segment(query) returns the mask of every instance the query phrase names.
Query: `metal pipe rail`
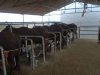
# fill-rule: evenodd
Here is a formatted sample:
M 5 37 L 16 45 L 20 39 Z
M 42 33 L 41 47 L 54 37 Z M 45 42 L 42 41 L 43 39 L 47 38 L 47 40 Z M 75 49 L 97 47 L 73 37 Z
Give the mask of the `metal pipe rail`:
M 32 69 L 34 69 L 36 65 L 35 64 L 35 58 L 34 45 L 32 39 L 22 38 L 21 39 L 21 40 L 30 41 L 31 43 L 31 52 L 32 50 L 31 55 L 32 58 L 31 63 Z M 27 48 L 27 44 L 26 42 L 26 46 Z
M 54 35 L 54 40 L 55 46 L 54 44 L 55 52 L 56 54 L 56 34 L 54 32 L 50 32 L 48 33 Z
M 0 22 L 0 25 L 20 25 L 27 24 L 25 25 L 32 24 L 45 24 L 56 23 L 60 23 L 62 22 L 57 22 L 51 21 L 53 22 Z
M 3 47 L 0 47 L 0 48 L 2 59 L 3 71 L 4 75 L 7 75 L 6 67 L 5 60 L 4 51 Z
M 62 49 L 62 39 L 61 32 L 53 32 L 53 33 L 61 35 L 60 36 L 60 52 Z
M 88 35 L 88 36 L 94 35 L 94 36 L 99 34 L 97 34 L 99 26 L 80 26 L 78 28 L 79 39 L 81 37 L 81 35 L 84 35 L 85 36 L 85 35 L 87 36 Z M 89 28 L 89 29 L 85 29 L 85 28 Z M 90 32 L 94 32 L 94 33 L 90 33 Z M 93 28 L 96 28 L 96 29 L 93 29 Z M 83 28 L 83 29 L 82 29 Z M 91 29 L 92 28 L 92 29 Z M 82 33 L 83 32 L 83 33 Z M 88 32 L 89 32 L 89 33 Z
M 41 38 L 42 39 L 43 49 L 43 61 L 45 62 L 46 61 L 45 58 L 46 60 L 45 53 L 45 46 L 44 37 L 42 36 L 19 36 L 21 37 L 28 38 L 32 37 L 32 38 L 36 37 L 34 38 Z

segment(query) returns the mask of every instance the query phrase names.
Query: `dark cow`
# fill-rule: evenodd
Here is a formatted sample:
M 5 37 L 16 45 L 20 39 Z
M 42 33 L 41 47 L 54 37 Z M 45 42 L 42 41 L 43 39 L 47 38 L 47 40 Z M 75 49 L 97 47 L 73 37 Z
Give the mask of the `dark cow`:
M 42 37 L 47 38 L 48 31 L 46 31 L 43 27 L 39 26 L 36 26 L 30 29 L 27 27 L 13 28 L 12 26 L 12 32 L 17 35 L 20 36 L 44 36 Z M 33 38 L 34 43 L 41 43 L 41 40 L 38 38 Z M 10 31 L 10 27 L 8 26 L 2 31 Z
M 73 38 L 72 41 L 74 41 L 75 37 L 77 40 L 77 25 L 73 23 L 71 24 L 66 25 L 70 28 L 70 32 L 74 33 L 73 34 Z
M 29 30 L 29 28 L 25 27 L 16 28 L 12 27 L 10 30 L 10 26 L 6 26 L 6 28 L 2 31 L 10 31 L 14 33 L 19 36 L 22 35 L 27 35 L 31 34 Z
M 4 49 L 5 50 L 13 50 L 19 48 L 19 43 L 18 42 L 19 40 L 18 35 L 17 37 L 14 33 L 10 32 L 0 32 L 0 47 L 1 45 Z
M 32 39 L 35 44 L 42 44 L 42 37 L 44 37 L 44 39 L 45 45 L 47 45 L 47 40 L 46 40 L 48 37 L 48 31 L 43 28 L 44 27 L 38 26 L 36 26 L 30 29 L 27 27 L 13 28 L 12 26 L 12 29 L 11 29 L 13 33 L 14 33 L 19 36 L 35 36 L 37 37 L 31 37 L 27 39 Z M 8 26 L 2 31 L 9 31 L 10 29 L 10 27 Z M 21 47 L 24 43 L 25 46 L 25 40 L 21 40 Z M 28 40 L 28 45 L 30 45 L 30 42 Z M 38 36 L 41 36 L 41 38 L 39 37 Z M 48 46 L 46 46 L 44 46 L 46 47 Z M 48 48 L 44 48 L 46 49 Z
M 77 34 L 77 25 L 73 23 L 71 24 L 66 25 L 70 28 L 73 33 L 74 31 L 74 34 Z
M 0 33 L 0 46 L 2 46 L 4 50 L 4 53 L 6 50 L 6 56 L 5 54 L 6 58 L 5 57 L 6 61 L 6 65 L 10 67 L 9 68 L 7 67 L 8 68 L 7 73 L 8 71 L 8 75 L 11 75 L 12 70 L 15 69 L 19 69 L 20 68 L 19 61 L 19 44 L 20 40 L 19 42 L 19 37 L 17 36 L 13 33 L 9 31 L 5 32 L 7 31 L 3 31 L 1 32 Z M 0 54 L 0 60 L 1 58 L 1 52 Z
M 48 37 L 48 31 L 42 27 L 40 26 L 36 26 L 32 28 L 31 31 L 32 35 L 35 36 L 41 36 L 45 38 L 45 43 L 46 41 L 46 40 Z M 36 43 L 42 43 L 41 38 L 35 38 L 32 40 Z
M 41 26 L 36 26 L 32 28 L 31 31 L 32 35 L 35 36 L 40 36 L 44 38 L 45 46 L 45 54 L 47 54 L 47 49 L 48 51 L 47 47 L 48 49 L 48 31 L 44 28 Z M 43 49 L 42 38 L 35 37 L 37 38 L 33 38 L 33 42 L 36 44 L 40 44 L 40 47 L 41 45 Z M 38 51 L 37 49 L 36 53 Z
M 64 35 L 62 35 L 66 33 L 63 31 L 65 31 L 63 27 L 61 25 L 63 24 L 55 23 L 49 27 L 49 31 L 54 32 L 60 32 L 61 33 L 62 41 L 62 49 L 64 46 L 65 42 Z M 57 37 L 58 38 L 56 38 L 58 42 L 60 39 L 60 37 L 58 33 L 56 33 Z

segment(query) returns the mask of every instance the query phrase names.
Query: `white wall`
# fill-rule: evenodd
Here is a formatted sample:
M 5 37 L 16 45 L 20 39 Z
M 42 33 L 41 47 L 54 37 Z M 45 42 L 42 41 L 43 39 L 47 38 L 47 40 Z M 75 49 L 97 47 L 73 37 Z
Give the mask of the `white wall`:
M 98 26 L 99 25 L 100 27 L 100 12 L 91 12 L 89 13 L 85 13 L 84 17 L 82 17 L 82 13 L 70 14 L 63 14 L 61 17 L 61 21 L 68 24 L 70 23 L 74 23 L 78 25 L 78 26 L 82 26 L 93 25 L 97 25 Z
M 74 23 L 78 26 L 100 26 L 100 12 L 92 12 L 90 13 L 85 13 L 84 17 L 82 17 L 82 13 L 70 14 L 63 14 L 61 17 L 61 21 L 68 24 L 70 23 Z M 81 31 L 82 34 L 84 33 L 85 34 L 91 33 L 90 34 L 92 33 L 93 34 L 98 34 L 98 30 L 98 28 L 85 28 L 83 29 L 90 30 L 97 30 L 96 32 L 89 32 L 85 31 L 87 32 L 83 32 Z M 97 35 L 83 35 L 80 37 L 82 38 L 95 39 L 97 39 Z

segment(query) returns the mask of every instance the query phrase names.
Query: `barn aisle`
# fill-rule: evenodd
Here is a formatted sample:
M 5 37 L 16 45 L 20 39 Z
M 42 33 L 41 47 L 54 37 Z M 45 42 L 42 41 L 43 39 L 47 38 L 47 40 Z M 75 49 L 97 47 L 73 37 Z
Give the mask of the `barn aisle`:
M 24 75 L 100 75 L 100 44 L 98 44 L 94 41 L 90 40 L 76 40 L 71 46 L 65 49 L 61 52 L 57 53 L 56 55 L 51 57 L 52 58 L 49 58 L 48 62 L 47 62 L 42 65 L 43 66 L 36 69 L 32 72 L 28 71 L 29 70 L 24 68 L 21 73 Z

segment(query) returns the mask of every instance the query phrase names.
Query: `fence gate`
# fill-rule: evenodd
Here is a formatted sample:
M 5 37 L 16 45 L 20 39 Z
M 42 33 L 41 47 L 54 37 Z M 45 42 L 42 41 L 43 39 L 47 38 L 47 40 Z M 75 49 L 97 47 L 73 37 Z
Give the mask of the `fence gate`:
M 80 38 L 93 39 L 98 39 L 98 32 L 99 26 L 80 26 L 78 31 L 79 37 Z

